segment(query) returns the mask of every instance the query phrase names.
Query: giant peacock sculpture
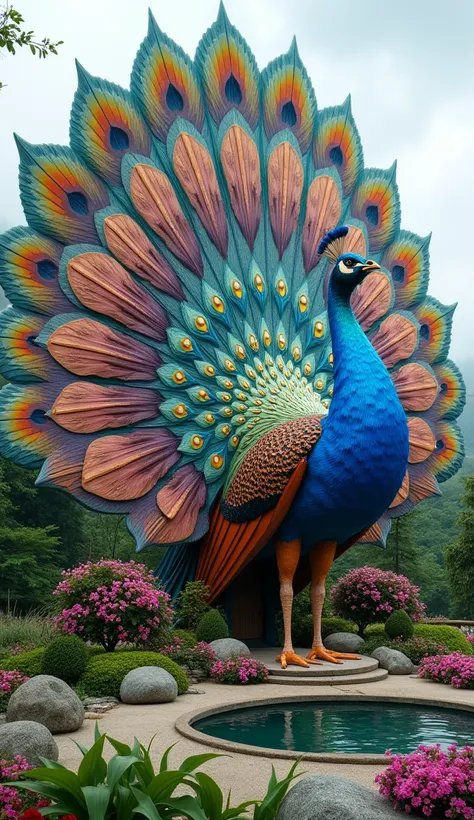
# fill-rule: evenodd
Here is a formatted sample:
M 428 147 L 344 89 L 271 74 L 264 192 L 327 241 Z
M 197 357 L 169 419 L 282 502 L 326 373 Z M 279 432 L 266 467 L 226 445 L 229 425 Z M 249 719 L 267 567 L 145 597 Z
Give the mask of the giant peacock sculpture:
M 152 16 L 133 68 L 130 92 L 78 69 L 79 83 L 72 107 L 69 147 L 30 144 L 19 139 L 21 199 L 28 224 L 0 236 L 0 281 L 12 305 L 1 315 L 1 368 L 10 383 L 1 390 L 0 445 L 3 454 L 20 464 L 41 467 L 37 484 L 64 489 L 95 511 L 126 514 L 139 551 L 152 543 L 168 546 L 159 573 L 174 595 L 189 578 L 201 579 L 211 586 L 213 600 L 222 600 L 251 567 L 260 567 L 260 594 L 270 605 L 280 592 L 286 633 L 280 664 L 341 660 L 323 648 L 320 629 L 325 577 L 334 559 L 358 540 L 383 543 L 393 517 L 404 515 L 461 467 L 463 442 L 455 420 L 463 408 L 464 388 L 458 368 L 447 359 L 453 310 L 427 295 L 429 272 L 428 240 L 401 228 L 395 170 L 364 169 L 362 148 L 349 103 L 320 111 L 295 43 L 260 74 L 251 51 L 221 7 L 217 19 L 200 41 L 194 62 L 161 31 Z M 299 572 L 299 584 L 310 581 L 315 641 L 306 661 L 293 652 L 290 611 Z

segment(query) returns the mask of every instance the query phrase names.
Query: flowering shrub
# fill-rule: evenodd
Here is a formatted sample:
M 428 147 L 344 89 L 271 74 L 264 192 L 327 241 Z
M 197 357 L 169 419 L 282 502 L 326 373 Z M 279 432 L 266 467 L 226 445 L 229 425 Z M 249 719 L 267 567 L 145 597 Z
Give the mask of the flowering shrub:
M 463 689 L 474 689 L 474 657 L 455 652 L 445 656 L 439 655 L 423 659 L 420 664 L 418 675 L 423 678 L 453 686 L 453 687 Z
M 470 644 L 474 646 L 474 633 L 465 633 L 466 638 Z
M 418 599 L 419 588 L 415 586 L 405 576 L 371 567 L 363 567 L 358 569 L 354 569 L 340 579 L 331 591 L 331 601 L 333 610 L 335 614 L 345 618 L 349 618 L 357 624 L 361 635 L 368 624 L 379 621 L 385 621 L 393 611 L 405 610 L 413 621 L 418 621 L 424 613 L 424 606 Z
M 466 747 L 458 749 L 454 744 L 444 753 L 438 745 L 430 747 L 419 746 L 417 751 L 407 755 L 392 755 L 390 751 L 385 754 L 390 758 L 390 764 L 386 770 L 375 778 L 381 794 L 393 802 L 395 807 L 404 809 L 408 813 L 414 811 L 425 816 L 449 817 L 453 820 L 472 820 L 474 816 L 474 747 Z
M 30 679 L 17 670 L 8 671 L 0 669 L 0 712 L 5 711 L 10 695 L 23 683 Z
M 208 643 L 204 642 L 200 642 L 196 645 L 192 647 L 186 646 L 184 641 L 177 636 L 174 636 L 171 643 L 161 648 L 161 654 L 171 658 L 179 665 L 188 667 L 190 670 L 199 669 L 208 674 L 210 673 L 211 668 L 217 659 L 214 651 Z
M 41 817 L 36 807 L 40 808 L 48 805 L 48 801 L 40 800 L 34 795 L 28 792 L 21 792 L 17 789 L 6 784 L 13 780 L 18 780 L 27 771 L 32 768 L 25 758 L 19 755 L 12 758 L 0 758 L 0 820 L 6 820 L 6 818 L 15 818 L 22 817 L 26 818 Z
M 57 626 L 64 632 L 77 634 L 83 639 L 102 644 L 106 651 L 113 651 L 118 643 L 145 644 L 150 636 L 170 627 L 173 613 L 169 595 L 157 587 L 153 575 L 144 566 L 133 561 L 103 560 L 96 563 L 89 562 L 62 573 L 63 577 L 54 592 L 58 599 L 58 604 L 61 611 L 54 619 Z
M 268 677 L 268 670 L 264 664 L 257 660 L 245 657 L 234 657 L 224 661 L 218 661 L 211 667 L 210 676 L 218 682 L 232 684 L 251 684 L 262 683 L 266 681 Z

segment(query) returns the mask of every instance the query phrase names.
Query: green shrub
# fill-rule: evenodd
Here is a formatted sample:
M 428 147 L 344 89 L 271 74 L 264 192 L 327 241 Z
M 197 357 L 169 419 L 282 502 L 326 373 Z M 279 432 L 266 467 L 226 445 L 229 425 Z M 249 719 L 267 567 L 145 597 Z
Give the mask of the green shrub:
M 448 654 L 449 650 L 445 645 L 431 639 L 415 635 L 405 641 L 388 639 L 387 635 L 382 634 L 376 635 L 376 634 L 368 637 L 359 651 L 363 655 L 371 655 L 374 650 L 381 646 L 385 646 L 403 652 L 417 666 L 422 658 L 435 655 Z
M 45 650 L 41 659 L 41 673 L 54 676 L 61 679 L 69 684 L 76 683 L 86 668 L 89 658 L 89 652 L 83 640 L 77 636 L 73 635 L 59 636 L 51 642 Z
M 0 647 L 3 649 L 20 646 L 26 649 L 31 649 L 45 646 L 57 635 L 57 631 L 51 618 L 42 615 L 38 613 L 32 613 L 21 616 L 17 616 L 12 613 L 0 613 Z
M 381 646 L 389 646 L 390 640 L 384 633 L 377 635 L 369 635 L 371 636 L 364 635 L 365 641 L 358 651 L 361 655 L 370 656 L 374 650 Z M 403 651 L 400 645 L 399 650 Z
M 207 643 L 210 643 L 215 640 L 229 637 L 229 632 L 228 627 L 223 617 L 217 609 L 211 609 L 206 613 L 205 613 L 199 622 L 196 631 L 196 635 L 198 642 L 203 641 Z
M 403 610 L 399 610 L 391 613 L 384 625 L 384 629 L 389 638 L 393 639 L 400 638 L 404 640 L 407 640 L 413 636 L 415 631 L 413 622 L 407 613 Z
M 2 661 L 0 665 L 2 669 L 9 670 L 17 670 L 27 677 L 32 677 L 41 674 L 41 662 L 45 649 L 43 648 L 37 648 L 17 655 L 13 655 Z
M 302 647 L 308 647 L 312 646 L 313 638 L 313 619 L 311 614 L 300 617 L 292 626 L 292 635 L 295 646 Z M 281 643 L 283 640 L 283 625 L 281 622 L 280 637 Z
M 358 629 L 356 624 L 350 620 L 334 616 L 335 617 L 322 618 L 321 631 L 323 640 L 330 635 L 339 632 L 344 632 L 357 633 Z
M 179 620 L 179 624 L 186 630 L 195 630 L 202 617 L 210 609 L 208 601 L 210 593 L 210 587 L 201 581 L 188 581 L 179 596 L 177 602 L 177 615 Z
M 364 637 L 368 638 L 376 635 L 386 636 L 383 622 L 369 625 L 369 626 L 365 628 L 364 633 Z
M 154 638 L 150 638 L 148 642 L 148 647 L 150 650 L 159 652 L 162 647 L 172 645 L 176 638 L 180 640 L 185 648 L 192 648 L 197 645 L 198 641 L 194 631 L 182 629 L 174 629 L 165 633 L 158 639 Z
M 87 692 L 87 696 L 112 696 L 119 697 L 120 686 L 127 673 L 136 668 L 147 666 L 155 666 L 165 669 L 176 679 L 179 694 L 184 694 L 189 686 L 189 681 L 185 672 L 173 661 L 158 653 L 145 651 L 130 651 L 117 653 L 105 653 L 91 659 L 85 671 L 79 680 L 81 690 Z
M 462 631 L 454 627 L 448 625 L 420 624 L 415 625 L 415 635 L 436 641 L 446 646 L 452 652 L 460 652 L 466 655 L 473 655 L 473 648 Z

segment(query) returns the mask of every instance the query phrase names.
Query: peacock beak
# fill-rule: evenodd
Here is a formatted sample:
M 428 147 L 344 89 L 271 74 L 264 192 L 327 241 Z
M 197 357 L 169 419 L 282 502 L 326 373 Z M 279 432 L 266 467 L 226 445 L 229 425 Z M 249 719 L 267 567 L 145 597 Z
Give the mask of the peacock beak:
M 380 270 L 380 267 L 375 261 L 371 260 L 367 260 L 365 264 L 361 267 L 362 271 L 365 271 Z

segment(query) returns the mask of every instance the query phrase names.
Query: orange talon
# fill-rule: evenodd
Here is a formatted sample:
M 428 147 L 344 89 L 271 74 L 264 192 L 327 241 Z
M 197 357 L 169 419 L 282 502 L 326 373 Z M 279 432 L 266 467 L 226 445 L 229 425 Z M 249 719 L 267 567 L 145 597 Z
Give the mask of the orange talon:
M 336 664 L 342 663 L 342 660 L 337 659 L 336 654 L 340 653 L 333 653 L 327 650 L 321 645 L 312 647 L 307 657 L 307 661 L 313 661 L 316 659 Z
M 307 668 L 311 665 L 316 665 L 318 661 L 310 659 L 305 659 L 298 655 L 292 651 L 283 651 L 276 659 L 277 662 L 280 662 L 282 669 L 286 669 L 289 663 L 291 664 Z
M 355 654 L 351 654 L 338 652 L 330 650 L 326 650 L 329 654 L 336 658 L 339 658 L 347 660 L 360 660 L 362 656 Z

